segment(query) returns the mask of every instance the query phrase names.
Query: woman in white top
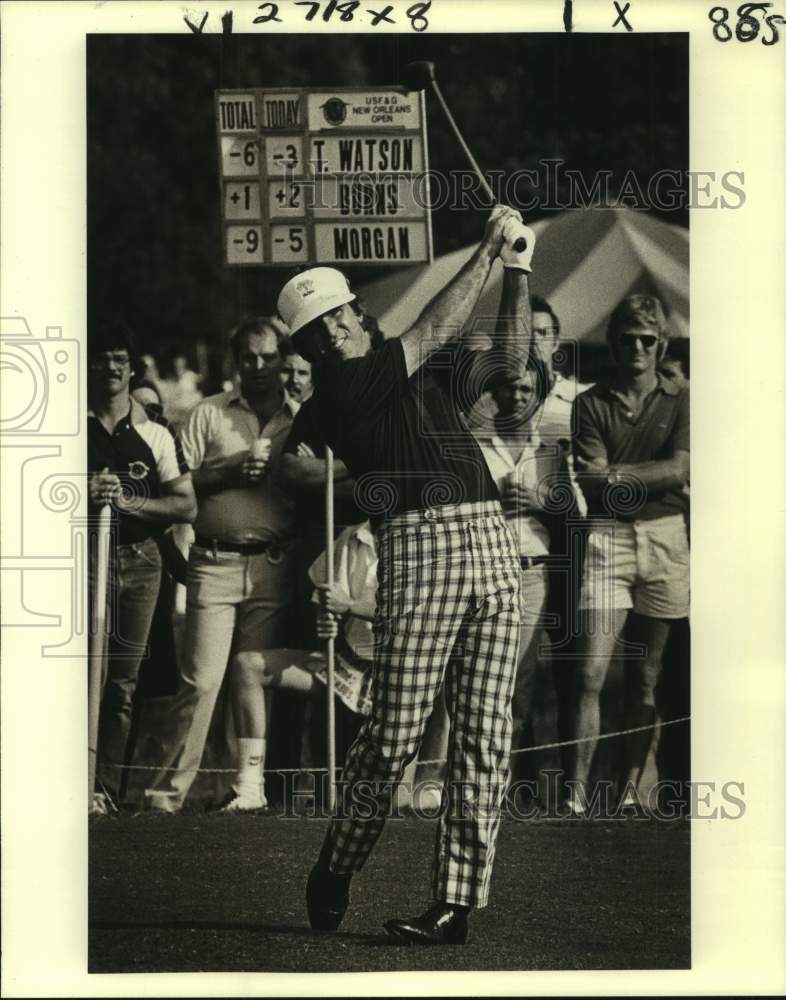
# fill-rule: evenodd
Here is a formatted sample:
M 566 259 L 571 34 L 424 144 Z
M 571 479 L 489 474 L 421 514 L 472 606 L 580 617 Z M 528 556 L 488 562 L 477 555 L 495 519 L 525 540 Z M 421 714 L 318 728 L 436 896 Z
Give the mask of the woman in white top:
M 317 621 L 317 633 L 320 639 L 335 638 L 335 693 L 351 711 L 367 716 L 371 709 L 371 670 L 373 646 L 372 622 L 375 611 L 377 555 L 373 536 L 367 522 L 346 528 L 337 538 L 334 547 L 334 584 L 321 583 L 325 577 L 325 553 L 310 566 L 309 574 L 316 588 L 312 599 L 320 605 Z M 262 780 L 266 742 L 269 689 L 282 688 L 310 695 L 327 682 L 326 658 L 323 652 L 292 648 L 276 648 L 236 654 L 231 663 L 230 679 L 238 746 L 238 773 L 229 794 L 220 807 L 224 811 L 242 811 L 265 807 Z

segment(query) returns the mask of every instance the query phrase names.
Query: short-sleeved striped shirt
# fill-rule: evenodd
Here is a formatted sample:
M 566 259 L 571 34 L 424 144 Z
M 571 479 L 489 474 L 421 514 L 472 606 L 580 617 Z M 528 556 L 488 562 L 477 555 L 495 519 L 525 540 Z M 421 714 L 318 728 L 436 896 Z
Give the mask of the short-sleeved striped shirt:
M 166 420 L 145 410 L 138 402 L 131 400 L 129 412 L 110 433 L 91 410 L 88 414 L 88 471 L 92 473 L 107 469 L 119 477 L 125 489 L 140 497 L 160 498 L 162 485 L 178 480 L 189 472 L 176 435 Z M 119 545 L 139 543 L 156 534 L 158 530 L 156 526 L 138 518 L 114 512 L 117 519 Z

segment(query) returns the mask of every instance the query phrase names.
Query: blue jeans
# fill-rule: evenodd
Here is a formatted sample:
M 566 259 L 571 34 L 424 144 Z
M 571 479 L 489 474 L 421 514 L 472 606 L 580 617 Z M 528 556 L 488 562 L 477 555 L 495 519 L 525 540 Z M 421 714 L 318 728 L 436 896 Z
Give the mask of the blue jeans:
M 147 652 L 148 637 L 161 582 L 161 559 L 158 546 L 153 538 L 137 544 L 118 546 L 111 559 L 109 578 L 107 655 L 99 722 L 97 781 L 115 795 L 120 786 L 122 772 L 119 768 L 125 761 L 134 698 L 141 661 Z

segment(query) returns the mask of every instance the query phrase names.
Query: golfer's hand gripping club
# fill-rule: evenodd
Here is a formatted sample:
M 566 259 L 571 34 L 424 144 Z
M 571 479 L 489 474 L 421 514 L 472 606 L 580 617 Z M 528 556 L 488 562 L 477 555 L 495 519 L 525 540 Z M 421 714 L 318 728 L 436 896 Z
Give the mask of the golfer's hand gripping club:
M 503 232 L 505 243 L 500 255 L 504 267 L 521 270 L 530 273 L 532 269 L 531 265 L 536 239 L 534 231 L 519 220 L 512 218 L 506 222 Z
M 530 228 L 524 225 L 520 213 L 511 207 L 503 205 L 495 205 L 488 218 L 484 237 L 484 241 L 494 257 L 500 256 L 505 267 L 523 270 L 529 272 L 531 268 L 531 262 L 535 241 L 535 234 Z M 523 242 L 525 248 L 518 252 L 515 248 Z

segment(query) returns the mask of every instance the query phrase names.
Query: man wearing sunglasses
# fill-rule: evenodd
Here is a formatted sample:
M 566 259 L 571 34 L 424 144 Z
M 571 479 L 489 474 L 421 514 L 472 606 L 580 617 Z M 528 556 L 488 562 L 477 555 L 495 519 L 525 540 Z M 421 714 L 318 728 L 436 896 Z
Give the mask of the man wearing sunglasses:
M 573 444 L 576 473 L 588 504 L 589 529 L 581 592 L 580 656 L 574 782 L 569 808 L 578 814 L 587 808 L 585 790 L 600 728 L 599 698 L 615 647 L 625 625 L 626 687 L 630 695 L 625 728 L 642 730 L 630 735 L 625 746 L 623 806 L 639 806 L 637 789 L 650 747 L 656 718 L 655 693 L 663 652 L 673 621 L 686 617 L 689 609 L 689 561 L 686 525 L 687 495 L 684 489 L 689 477 L 689 392 L 656 372 L 668 344 L 667 324 L 659 299 L 648 295 L 630 295 L 611 312 L 606 339 L 616 366 L 610 378 L 579 395 L 575 403 L 577 432 Z

